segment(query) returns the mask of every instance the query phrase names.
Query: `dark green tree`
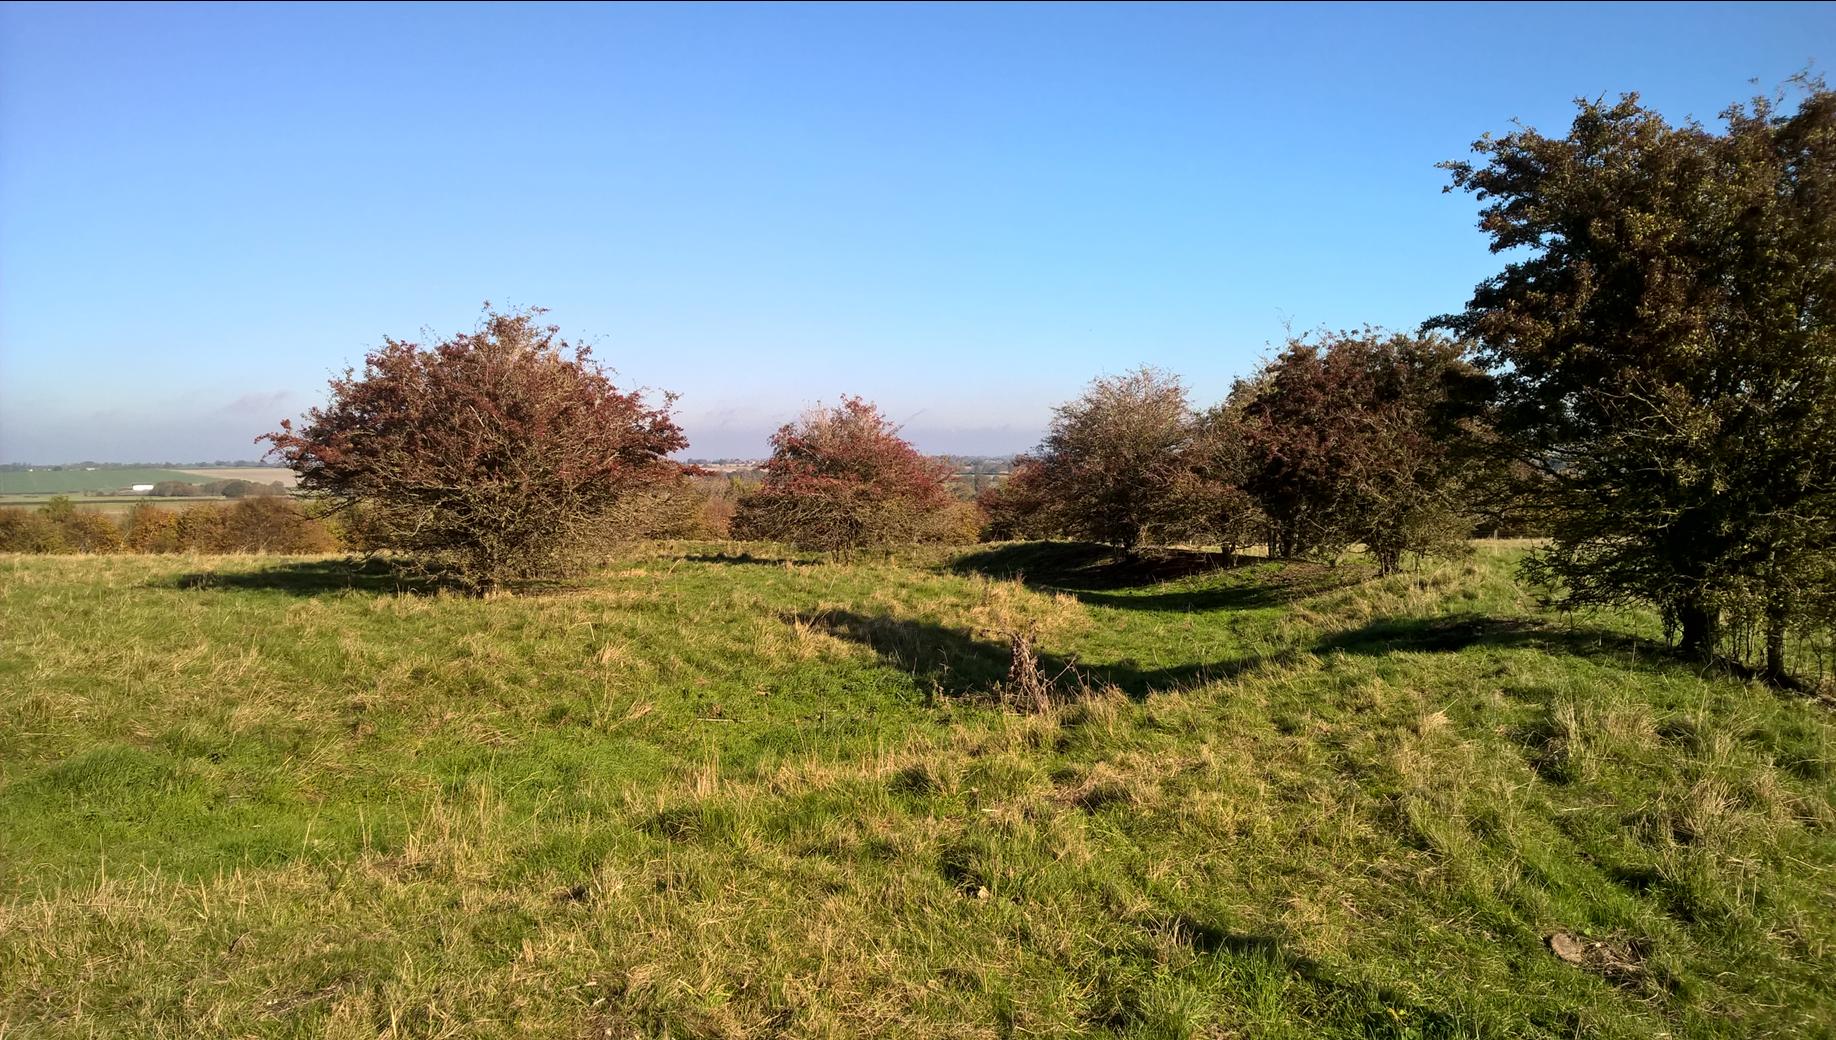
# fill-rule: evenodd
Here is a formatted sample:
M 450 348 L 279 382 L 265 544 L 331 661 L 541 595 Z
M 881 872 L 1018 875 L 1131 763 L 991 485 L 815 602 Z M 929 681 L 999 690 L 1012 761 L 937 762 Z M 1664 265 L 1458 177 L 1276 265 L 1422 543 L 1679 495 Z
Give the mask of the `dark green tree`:
M 1699 659 L 1714 655 L 1730 596 L 1758 594 L 1768 621 L 1769 671 L 1783 674 L 1783 631 L 1836 548 L 1836 355 L 1829 318 L 1836 299 L 1836 94 L 1808 80 L 1793 111 L 1767 98 L 1727 109 L 1719 132 L 1692 121 L 1672 124 L 1630 95 L 1613 102 L 1583 100 L 1567 135 L 1553 138 L 1527 128 L 1476 143 L 1481 162 L 1447 162 L 1454 184 L 1483 202 L 1479 226 L 1512 262 L 1478 287 L 1465 311 L 1430 322 L 1475 340 L 1495 382 L 1495 425 L 1508 440 L 1553 541 L 1530 568 L 1575 606 L 1649 601 L 1680 629 L 1682 650 Z

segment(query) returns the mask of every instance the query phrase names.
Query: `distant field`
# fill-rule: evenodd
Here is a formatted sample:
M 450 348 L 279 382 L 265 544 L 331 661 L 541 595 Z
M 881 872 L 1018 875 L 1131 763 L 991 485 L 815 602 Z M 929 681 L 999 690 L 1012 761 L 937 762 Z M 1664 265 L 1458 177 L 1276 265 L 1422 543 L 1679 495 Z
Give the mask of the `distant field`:
M 139 483 L 151 484 L 169 480 L 201 482 L 198 472 L 189 472 L 171 469 L 139 467 L 113 467 L 92 469 L 40 469 L 23 472 L 0 472 L 0 495 L 35 494 L 72 494 L 118 490 Z M 243 470 L 226 470 L 217 472 L 240 474 Z M 214 477 L 204 479 L 234 479 L 230 477 Z
M 100 496 L 80 495 L 70 500 L 76 509 L 117 514 L 125 514 L 139 504 L 147 503 L 159 508 L 182 509 L 202 503 L 220 503 L 228 500 L 220 496 L 173 497 L 155 497 L 144 495 Z M 0 495 L 0 508 L 36 508 L 44 506 L 55 496 L 43 493 L 38 494 Z
M 204 468 L 182 471 L 191 479 L 201 478 L 205 480 L 228 480 L 237 479 L 266 484 L 278 481 L 285 487 L 294 487 L 297 483 L 297 476 L 292 470 L 281 468 L 257 467 L 224 467 L 222 468 Z

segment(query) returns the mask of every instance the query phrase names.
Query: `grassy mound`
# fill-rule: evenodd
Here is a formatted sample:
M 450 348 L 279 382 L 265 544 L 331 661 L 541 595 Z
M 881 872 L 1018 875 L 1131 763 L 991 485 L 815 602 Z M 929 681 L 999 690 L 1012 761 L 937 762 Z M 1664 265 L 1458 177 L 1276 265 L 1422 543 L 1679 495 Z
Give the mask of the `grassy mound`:
M 1672 663 L 1639 617 L 1565 621 L 1543 615 L 1513 581 L 1511 546 L 1379 581 L 1356 569 L 1164 556 L 1123 566 L 1075 545 L 1007 546 L 959 557 L 833 565 L 720 545 L 637 550 L 581 589 L 483 601 L 414 593 L 333 560 L 0 557 L 0 1034 L 26 1036 L 1292 1036 L 1815 1036 L 1836 1030 L 1836 720 L 1827 708 Z M 1019 629 L 1037 633 L 1042 672 L 1079 696 L 1038 715 L 1009 714 L 992 697 Z

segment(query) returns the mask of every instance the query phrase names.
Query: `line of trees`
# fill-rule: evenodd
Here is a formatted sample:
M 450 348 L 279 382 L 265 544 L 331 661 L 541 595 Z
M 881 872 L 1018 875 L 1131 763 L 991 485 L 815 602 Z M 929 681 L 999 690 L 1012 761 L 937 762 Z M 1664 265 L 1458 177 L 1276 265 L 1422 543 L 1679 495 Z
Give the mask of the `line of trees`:
M 1481 161 L 1446 163 L 1453 185 L 1483 202 L 1479 225 L 1495 251 L 1514 260 L 1479 286 L 1465 310 L 1428 321 L 1419 336 L 1343 335 L 1293 344 L 1211 413 L 1189 416 L 1176 381 L 1146 373 L 1103 382 L 1060 412 L 1042 449 L 988 505 L 996 524 L 1013 534 L 1057 530 L 1131 547 L 1157 528 L 1176 533 L 1208 513 L 1191 501 L 1224 503 L 1220 517 L 1260 515 L 1272 553 L 1291 556 L 1363 543 L 1387 571 L 1404 555 L 1448 545 L 1474 511 L 1515 519 L 1549 535 L 1527 570 L 1564 607 L 1653 605 L 1689 657 L 1706 660 L 1727 649 L 1758 654 L 1766 676 L 1787 682 L 1789 636 L 1836 620 L 1836 161 L 1836 96 L 1819 81 L 1801 80 L 1796 108 L 1766 97 L 1725 110 L 1721 133 L 1693 121 L 1674 125 L 1630 95 L 1613 102 L 1583 100 L 1567 135 L 1553 138 L 1527 128 L 1474 145 Z M 1217 519 L 1212 536 L 1229 545 L 1232 524 Z
M 1018 461 L 1012 479 L 980 496 L 992 533 L 1001 537 L 1069 536 L 1114 545 L 1127 554 L 1143 544 L 1176 542 L 1220 545 L 1227 555 L 1248 544 L 1266 544 L 1272 556 L 1335 557 L 1354 545 L 1365 546 L 1383 574 L 1395 571 L 1409 554 L 1427 554 L 1461 547 L 1473 528 L 1484 433 L 1469 406 L 1481 376 L 1464 357 L 1461 345 L 1443 336 L 1393 334 L 1369 330 L 1298 338 L 1213 408 L 1195 410 L 1179 378 L 1150 369 L 1094 381 L 1080 398 L 1059 407 L 1040 449 Z
M 316 514 L 308 503 L 278 496 L 256 496 L 231 504 L 202 504 L 173 509 L 142 502 L 118 518 L 104 511 L 80 508 L 67 497 L 59 495 L 40 508 L 0 507 L 0 552 L 51 553 L 272 553 L 311 554 L 363 547 L 357 535 Z
M 241 479 L 226 479 L 197 482 L 170 480 L 160 481 L 154 484 L 148 494 L 154 497 L 220 497 L 233 499 L 262 496 L 286 496 L 289 490 L 279 481 L 262 483 Z
M 533 311 L 489 312 L 475 330 L 429 346 L 391 340 L 332 384 L 329 403 L 266 438 L 308 495 L 362 517 L 365 543 L 476 589 L 560 575 L 597 558 L 609 538 L 688 532 L 716 500 L 733 533 L 842 553 L 903 542 L 959 539 L 979 525 L 991 537 L 1067 536 L 1112 544 L 1126 554 L 1151 543 L 1266 544 L 1274 556 L 1334 556 L 1361 545 L 1387 573 L 1411 556 L 1458 548 L 1476 523 L 1547 534 L 1528 571 L 1563 606 L 1653 605 L 1692 657 L 1706 660 L 1736 642 L 1784 682 L 1790 634 L 1836 617 L 1836 338 L 1836 93 L 1806 79 L 1793 106 L 1765 97 L 1727 110 L 1721 128 L 1669 122 L 1631 97 L 1583 102 L 1564 136 L 1522 128 L 1475 144 L 1476 161 L 1446 163 L 1451 185 L 1480 202 L 1479 226 L 1506 266 L 1477 287 L 1466 307 L 1405 334 L 1369 329 L 1296 338 L 1215 406 L 1196 409 L 1178 378 L 1148 369 L 1100 380 L 1057 410 L 1042 444 L 969 508 L 943 467 L 919 455 L 872 404 L 850 397 L 779 429 L 760 485 L 714 493 L 672 455 L 687 445 L 670 398 L 619 389 L 586 349 L 566 342 Z

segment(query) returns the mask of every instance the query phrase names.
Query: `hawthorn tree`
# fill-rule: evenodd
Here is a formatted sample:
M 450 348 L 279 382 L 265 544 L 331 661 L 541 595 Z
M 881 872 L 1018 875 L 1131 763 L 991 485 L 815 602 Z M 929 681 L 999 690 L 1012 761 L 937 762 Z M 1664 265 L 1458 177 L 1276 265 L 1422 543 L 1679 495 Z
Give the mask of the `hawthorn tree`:
M 1783 676 L 1784 631 L 1805 602 L 1826 586 L 1836 541 L 1836 350 L 1829 319 L 1836 304 L 1836 93 L 1808 81 L 1794 112 L 1767 98 L 1726 110 L 1723 133 L 1692 122 L 1672 124 L 1628 94 L 1616 102 L 1582 101 L 1565 137 L 1524 129 L 1475 144 L 1482 162 L 1447 162 L 1453 184 L 1483 202 L 1479 224 L 1495 251 L 1522 255 L 1476 289 L 1465 311 L 1433 322 L 1475 340 L 1496 385 L 1496 423 L 1528 478 L 1520 483 L 1553 537 L 1530 568 L 1573 606 L 1648 601 L 1681 629 L 1681 650 L 1702 660 L 1716 653 L 1724 613 L 1743 590 L 1758 598 L 1767 624 L 1767 671 Z
M 1144 367 L 1127 375 L 1095 379 L 1080 397 L 1057 408 L 1046 437 L 1034 455 L 1056 529 L 1070 535 L 1119 547 L 1128 554 L 1162 528 L 1181 526 L 1179 485 L 1188 462 L 1185 453 L 1195 430 L 1185 388 L 1175 376 Z
M 1241 548 L 1262 541 L 1268 523 L 1255 499 L 1245 487 L 1252 471 L 1253 457 L 1241 399 L 1224 402 L 1197 415 L 1175 479 L 1168 506 L 1163 509 L 1162 528 L 1186 541 L 1218 544 L 1226 560 L 1233 559 Z
M 637 391 L 620 391 L 586 347 L 563 340 L 555 326 L 541 324 L 539 308 L 487 313 L 476 328 L 430 346 L 391 339 L 367 356 L 362 373 L 350 369 L 331 382 L 329 402 L 261 439 L 299 475 L 299 488 L 347 506 L 361 506 L 366 540 L 405 564 L 480 591 L 519 581 L 550 579 L 570 573 L 621 531 L 621 506 L 632 494 L 678 477 L 684 468 L 666 457 L 688 443 L 672 417 L 673 394 L 654 407 Z
M 764 481 L 739 500 L 731 525 L 737 538 L 783 541 L 801 548 L 849 554 L 862 549 L 941 539 L 949 531 L 957 503 L 948 488 L 950 473 L 945 465 L 920 455 L 874 405 L 856 397 L 846 397 L 834 408 L 817 408 L 781 428 L 771 437 L 772 455 L 764 465 Z
M 1458 344 L 1441 336 L 1389 334 L 1369 329 L 1294 340 L 1250 382 L 1240 384 L 1235 395 L 1248 455 L 1243 482 L 1269 518 L 1271 553 L 1280 556 L 1339 553 L 1352 544 L 1363 544 L 1385 574 L 1395 571 L 1405 555 L 1446 551 L 1461 543 L 1467 529 L 1460 472 L 1466 428 L 1457 423 L 1452 401 L 1468 396 L 1463 385 L 1477 377 Z
M 990 541 L 1048 537 L 1056 533 L 1050 502 L 1051 493 L 1045 468 L 1036 460 L 1027 456 L 1016 457 L 1005 480 L 984 486 L 975 498 L 985 520 L 982 537 Z
M 1268 521 L 1266 540 L 1270 556 L 1289 558 L 1339 550 L 1348 539 L 1343 536 L 1341 495 L 1348 482 L 1344 471 L 1349 460 L 1340 443 L 1347 435 L 1341 423 L 1352 403 L 1326 372 L 1322 351 L 1318 345 L 1297 338 L 1252 377 L 1235 385 L 1230 399 L 1241 411 L 1244 438 L 1249 448 L 1243 485 L 1255 499 Z

